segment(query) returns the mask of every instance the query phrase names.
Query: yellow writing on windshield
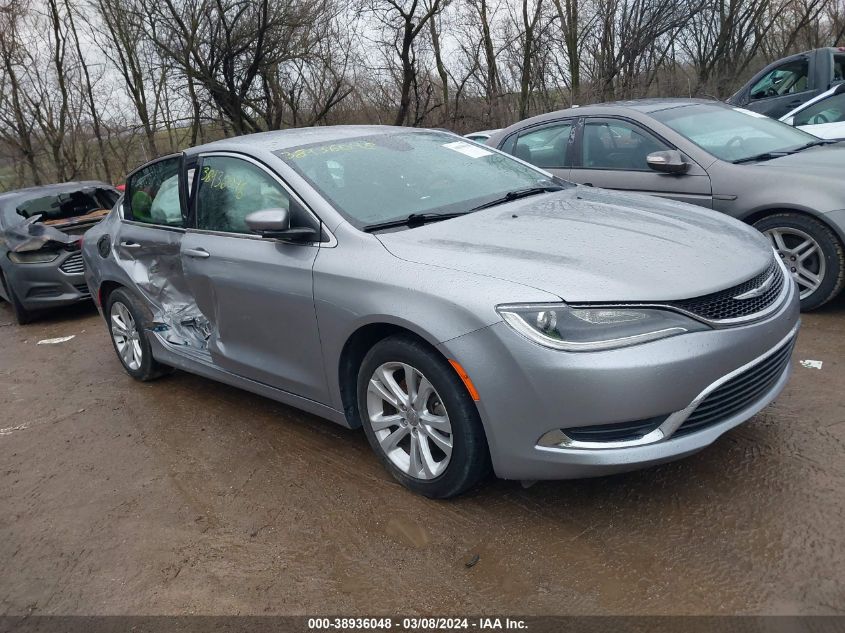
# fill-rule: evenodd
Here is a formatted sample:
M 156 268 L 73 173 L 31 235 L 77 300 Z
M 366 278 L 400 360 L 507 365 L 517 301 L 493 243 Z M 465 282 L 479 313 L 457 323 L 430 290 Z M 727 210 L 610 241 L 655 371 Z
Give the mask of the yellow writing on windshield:
M 282 158 L 295 160 L 307 157 L 308 156 L 344 152 L 352 151 L 360 149 L 372 149 L 376 147 L 375 143 L 367 141 L 356 141 L 345 143 L 336 143 L 327 145 L 297 149 L 292 151 L 287 151 L 281 152 Z

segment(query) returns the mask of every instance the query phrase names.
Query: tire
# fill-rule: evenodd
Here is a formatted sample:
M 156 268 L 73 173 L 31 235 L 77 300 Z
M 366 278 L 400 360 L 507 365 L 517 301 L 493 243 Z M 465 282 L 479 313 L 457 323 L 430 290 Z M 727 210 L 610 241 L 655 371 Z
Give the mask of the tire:
M 107 325 L 112 343 L 119 360 L 128 374 L 139 381 L 149 381 L 171 372 L 171 368 L 156 361 L 153 357 L 147 333 L 142 326 L 143 316 L 134 297 L 124 289 L 117 289 L 109 295 L 105 312 Z M 125 325 L 122 329 L 118 324 L 118 320 Z
M 357 385 L 358 409 L 368 441 L 386 468 L 398 481 L 411 490 L 430 498 L 448 498 L 461 494 L 481 482 L 490 473 L 490 458 L 486 438 L 477 408 L 460 378 L 444 358 L 423 342 L 408 336 L 393 336 L 378 342 L 366 355 L 359 370 Z M 405 410 L 390 404 L 384 394 L 398 403 L 398 394 L 408 395 L 407 371 L 411 372 L 412 382 L 420 388 L 417 406 L 409 406 L 410 398 L 405 398 Z M 452 447 L 448 455 L 440 448 L 450 443 Z M 385 446 L 393 443 L 393 448 L 387 451 Z M 413 460 L 415 442 L 417 461 Z M 370 388 L 373 378 L 377 382 Z
M 4 275 L 0 272 L 0 282 L 2 282 L 5 292 L 8 298 L 14 314 L 17 324 L 22 325 L 30 323 L 34 320 L 36 313 L 26 309 L 21 303 L 13 289 L 6 280 Z
M 830 228 L 814 218 L 799 213 L 776 213 L 755 222 L 753 226 L 765 234 L 770 240 L 797 282 L 801 297 L 801 311 L 809 311 L 820 307 L 838 295 L 845 284 L 845 249 L 840 241 Z M 807 273 L 814 274 L 821 277 L 815 282 Z

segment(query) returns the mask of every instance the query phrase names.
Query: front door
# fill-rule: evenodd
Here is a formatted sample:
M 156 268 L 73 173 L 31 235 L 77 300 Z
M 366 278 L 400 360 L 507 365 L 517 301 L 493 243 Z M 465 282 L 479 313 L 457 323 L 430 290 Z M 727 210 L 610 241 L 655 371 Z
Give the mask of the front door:
M 604 188 L 649 194 L 712 208 L 712 195 L 710 178 L 702 168 L 689 158 L 690 168 L 685 174 L 660 173 L 651 169 L 646 160 L 649 153 L 675 149 L 637 123 L 622 119 L 590 117 L 585 120 L 576 143 L 576 160 L 569 174 L 569 179 L 577 183 Z
M 264 166 L 248 158 L 235 155 L 214 154 L 202 157 L 196 186 L 193 228 L 188 230 L 181 244 L 182 263 L 196 304 L 207 320 L 210 333 L 207 348 L 215 365 L 232 373 L 320 402 L 327 402 L 327 389 L 313 299 L 312 269 L 318 250 L 318 245 L 294 244 L 258 237 L 247 229 L 245 217 L 254 211 L 281 207 L 290 209 L 293 224 L 315 222 L 279 178 Z

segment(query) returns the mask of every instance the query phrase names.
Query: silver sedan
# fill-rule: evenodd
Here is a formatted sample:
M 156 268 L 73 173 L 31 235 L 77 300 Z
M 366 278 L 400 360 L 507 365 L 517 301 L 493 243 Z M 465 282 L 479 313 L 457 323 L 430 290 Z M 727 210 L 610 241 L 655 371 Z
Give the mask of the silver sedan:
M 406 487 L 430 497 L 451 497 L 479 483 L 491 469 L 498 477 L 523 480 L 583 477 L 623 471 L 668 461 L 702 449 L 771 402 L 785 385 L 798 325 L 798 292 L 763 235 L 731 218 L 678 202 L 575 186 L 505 154 L 439 131 L 355 126 L 283 131 L 219 141 L 151 162 L 128 175 L 125 196 L 106 220 L 85 235 L 86 278 L 105 318 L 112 343 L 126 372 L 146 381 L 180 368 L 307 410 L 349 428 L 361 427 L 386 468 Z

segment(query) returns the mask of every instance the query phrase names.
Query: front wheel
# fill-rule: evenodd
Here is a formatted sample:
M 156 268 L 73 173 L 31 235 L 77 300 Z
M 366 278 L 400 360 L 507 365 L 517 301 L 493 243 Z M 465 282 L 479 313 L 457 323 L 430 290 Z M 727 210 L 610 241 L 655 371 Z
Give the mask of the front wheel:
M 376 344 L 365 357 L 359 371 L 357 391 L 359 412 L 368 441 L 385 466 L 398 481 L 410 489 L 430 498 L 446 498 L 456 496 L 480 482 L 489 473 L 489 453 L 484 432 L 477 409 L 466 388 L 452 367 L 437 352 L 421 342 L 409 337 L 390 337 Z
M 20 301 L 11 285 L 7 282 L 4 275 L 0 271 L 0 283 L 2 283 L 7 297 L 12 308 L 17 324 L 24 325 L 32 322 L 36 315 L 31 311 L 25 308 Z
M 791 274 L 798 287 L 802 311 L 808 311 L 820 307 L 835 297 L 842 289 L 845 284 L 845 250 L 836 235 L 826 226 L 812 217 L 794 213 L 778 213 L 755 222 L 753 226 L 765 234 Z

